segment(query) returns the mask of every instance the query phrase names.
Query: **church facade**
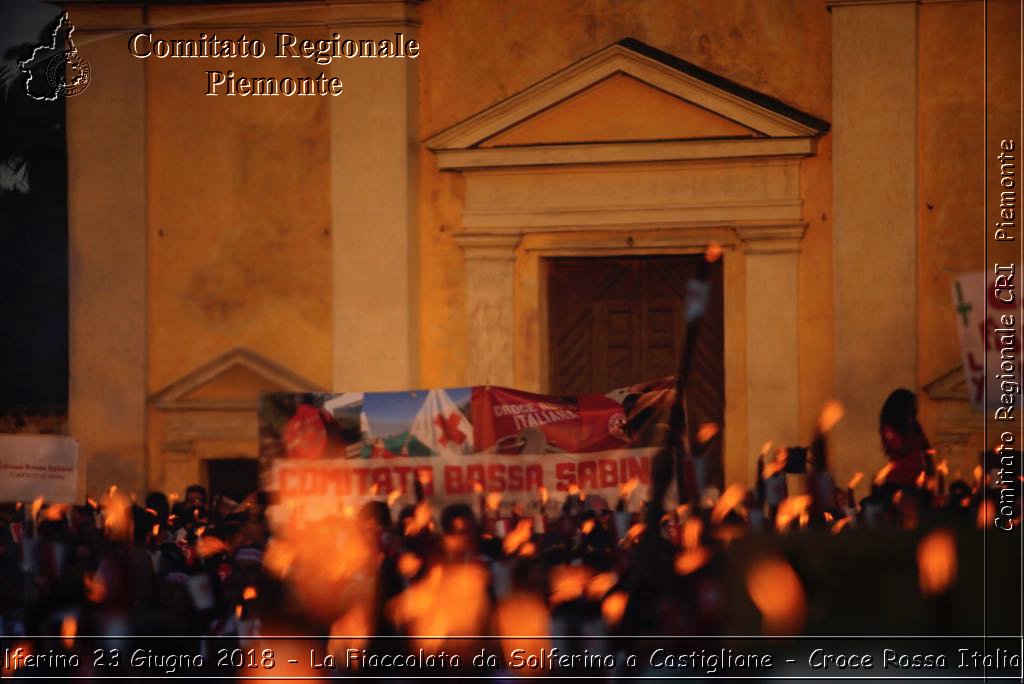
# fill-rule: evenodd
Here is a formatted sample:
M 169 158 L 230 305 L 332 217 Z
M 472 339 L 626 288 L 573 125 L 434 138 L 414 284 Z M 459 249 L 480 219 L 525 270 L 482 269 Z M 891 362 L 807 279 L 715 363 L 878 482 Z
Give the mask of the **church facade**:
M 988 157 L 1001 130 L 1017 131 L 1019 60 L 1006 58 L 1017 46 L 1020 4 L 1009 1 L 854 0 L 749 2 L 361 2 L 313 1 L 204 4 L 67 2 L 79 48 L 94 73 L 88 91 L 68 100 L 70 295 L 70 433 L 80 440 L 89 492 L 114 483 L 131 490 L 176 489 L 212 478 L 218 462 L 244 462 L 257 457 L 256 409 L 261 391 L 392 390 L 491 383 L 540 392 L 604 391 L 650 378 L 678 358 L 680 293 L 658 273 L 721 245 L 702 395 L 722 429 L 721 464 L 724 481 L 751 483 L 760 446 L 807 443 L 823 402 L 835 396 L 847 410 L 831 441 L 837 481 L 882 467 L 877 414 L 889 390 L 904 386 L 918 392 L 922 423 L 953 470 L 971 471 L 983 446 L 983 417 L 968 406 L 951 292 L 955 276 L 984 267 Z M 416 57 L 224 61 L 139 57 L 129 49 L 131 36 L 146 32 L 151 41 L 239 34 L 272 46 L 280 33 L 329 38 L 332 34 L 417 42 Z M 336 77 L 345 87 L 339 96 L 269 97 L 207 96 L 209 71 L 229 69 L 275 79 Z

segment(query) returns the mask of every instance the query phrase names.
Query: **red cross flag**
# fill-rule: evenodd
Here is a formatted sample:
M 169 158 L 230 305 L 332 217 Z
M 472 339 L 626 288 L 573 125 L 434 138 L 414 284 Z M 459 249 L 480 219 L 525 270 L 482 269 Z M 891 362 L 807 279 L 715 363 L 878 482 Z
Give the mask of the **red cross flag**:
M 413 422 L 411 428 L 411 434 L 436 454 L 473 454 L 473 428 L 470 422 L 451 399 L 445 389 L 433 389 L 428 392 L 423 404 Z

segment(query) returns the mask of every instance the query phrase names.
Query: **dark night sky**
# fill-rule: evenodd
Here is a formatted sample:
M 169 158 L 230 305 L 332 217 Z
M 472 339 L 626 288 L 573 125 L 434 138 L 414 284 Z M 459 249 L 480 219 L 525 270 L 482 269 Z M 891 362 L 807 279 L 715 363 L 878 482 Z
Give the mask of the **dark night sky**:
M 0 170 L 0 202 L 0 412 L 48 412 L 66 406 L 68 381 L 67 172 L 64 101 L 43 102 L 30 99 L 24 92 L 24 75 L 18 69 L 16 60 L 27 55 L 41 35 L 48 35 L 57 10 L 51 6 L 21 2 L 15 6 L 6 5 L 0 12 L 0 69 L 5 77 L 0 82 Z

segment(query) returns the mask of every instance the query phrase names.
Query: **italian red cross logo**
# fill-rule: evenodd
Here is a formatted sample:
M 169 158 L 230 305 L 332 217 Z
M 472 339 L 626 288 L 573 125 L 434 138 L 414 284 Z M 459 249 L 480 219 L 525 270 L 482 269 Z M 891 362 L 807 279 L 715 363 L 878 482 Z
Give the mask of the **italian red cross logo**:
M 461 445 L 466 439 L 465 434 L 459 430 L 459 425 L 461 421 L 461 416 L 457 413 L 452 412 L 446 418 L 439 414 L 434 420 L 434 423 L 441 432 L 438 442 L 443 446 L 448 446 L 449 442 L 453 442 L 457 445 Z

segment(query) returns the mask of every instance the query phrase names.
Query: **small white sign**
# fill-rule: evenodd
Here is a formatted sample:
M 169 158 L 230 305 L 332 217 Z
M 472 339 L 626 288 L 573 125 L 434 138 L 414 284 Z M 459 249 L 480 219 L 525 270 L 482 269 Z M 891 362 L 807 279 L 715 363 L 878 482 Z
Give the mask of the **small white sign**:
M 41 496 L 48 502 L 73 503 L 78 500 L 78 441 L 70 437 L 50 435 L 9 435 L 0 435 L 0 502 L 31 501 Z

